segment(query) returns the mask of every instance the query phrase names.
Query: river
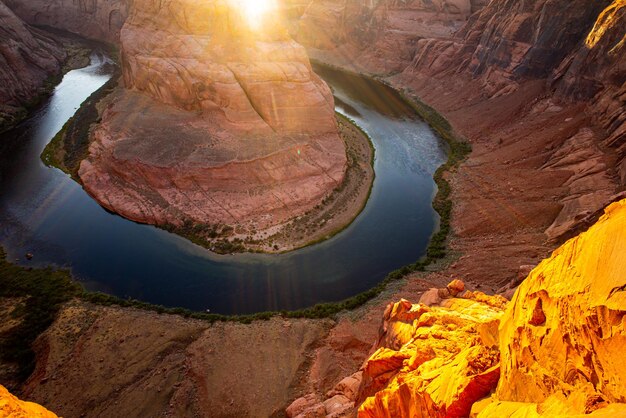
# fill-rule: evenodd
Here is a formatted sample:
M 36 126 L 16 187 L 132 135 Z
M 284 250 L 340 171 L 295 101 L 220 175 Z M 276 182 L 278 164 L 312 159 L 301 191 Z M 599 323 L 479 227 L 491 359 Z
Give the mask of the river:
M 7 252 L 9 260 L 28 266 L 53 265 L 70 268 L 74 276 L 88 289 L 167 306 L 227 314 L 243 314 L 269 310 L 290 310 L 347 298 L 375 286 L 388 272 L 417 260 L 424 254 L 430 237 L 439 222 L 431 203 L 437 189 L 431 175 L 445 160 L 445 147 L 432 131 L 393 90 L 373 80 L 319 67 L 315 69 L 334 90 L 337 111 L 350 117 L 371 136 L 376 152 L 375 167 L 376 177 L 371 196 L 364 210 L 349 228 L 328 241 L 287 254 L 275 255 L 250 254 L 216 255 L 175 235 L 151 226 L 137 224 L 105 211 L 65 174 L 56 169 L 46 167 L 40 159 L 40 153 L 85 99 L 111 78 L 111 68 L 105 55 L 93 53 L 91 66 L 67 73 L 50 98 L 25 122 L 13 130 L 0 136 L 0 242 Z M 26 252 L 35 255 L 32 261 L 25 260 Z

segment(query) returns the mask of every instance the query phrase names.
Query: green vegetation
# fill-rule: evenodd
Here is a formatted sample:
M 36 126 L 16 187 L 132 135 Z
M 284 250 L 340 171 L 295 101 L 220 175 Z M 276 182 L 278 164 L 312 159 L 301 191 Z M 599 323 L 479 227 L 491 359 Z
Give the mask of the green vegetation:
M 34 357 L 31 347 L 36 337 L 50 326 L 62 305 L 73 298 L 79 298 L 85 301 L 104 306 L 132 307 L 162 314 L 180 315 L 187 318 L 209 321 L 229 321 L 247 324 L 259 320 L 267 320 L 276 316 L 287 318 L 330 318 L 343 311 L 355 309 L 381 294 L 390 283 L 401 279 L 414 272 L 422 271 L 447 255 L 447 241 L 450 231 L 452 204 L 450 200 L 451 188 L 445 174 L 454 170 L 464 160 L 471 150 L 471 146 L 456 135 L 448 121 L 430 107 L 416 100 L 411 100 L 403 96 L 422 117 L 449 146 L 448 161 L 434 173 L 434 179 L 438 187 L 438 192 L 433 202 L 433 206 L 440 216 L 439 230 L 433 235 L 425 257 L 407 266 L 389 273 L 376 287 L 340 302 L 318 304 L 312 307 L 295 311 L 265 312 L 250 315 L 232 316 L 191 311 L 183 308 L 168 308 L 135 300 L 118 298 L 107 294 L 86 292 L 79 284 L 73 281 L 68 271 L 49 268 L 35 269 L 21 267 L 7 262 L 5 252 L 0 248 L 0 298 L 17 298 L 18 303 L 12 315 L 20 324 L 0 334 L 0 359 L 5 362 L 19 363 L 21 377 L 25 378 L 33 371 Z M 63 131 L 72 132 L 70 152 L 63 157 L 63 167 L 71 168 L 80 154 L 89 125 L 79 125 L 75 122 L 69 123 Z M 187 236 L 201 234 L 228 235 L 228 227 L 198 226 L 187 223 L 182 228 Z M 85 109 L 88 115 L 94 116 L 95 104 L 104 94 L 100 90 L 100 95 L 89 99 L 91 109 Z M 239 241 L 233 243 L 225 240 L 226 245 L 242 245 Z M 222 248 L 231 252 L 238 248 Z M 50 154 L 58 155 L 51 149 Z
M 39 269 L 24 268 L 7 262 L 5 251 L 0 248 L 0 299 L 9 298 L 16 298 L 20 301 L 11 314 L 12 318 L 18 322 L 16 326 L 0 334 L 0 360 L 4 362 L 19 364 L 19 378 L 26 379 L 34 369 L 34 354 L 31 347 L 35 339 L 52 324 L 62 304 L 83 293 L 80 284 L 74 281 L 68 271 L 56 270 L 51 268 Z

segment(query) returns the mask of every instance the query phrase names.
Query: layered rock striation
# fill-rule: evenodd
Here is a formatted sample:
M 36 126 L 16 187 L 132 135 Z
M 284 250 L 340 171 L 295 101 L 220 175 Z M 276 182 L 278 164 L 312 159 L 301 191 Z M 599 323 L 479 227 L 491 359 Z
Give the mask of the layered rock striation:
M 7 7 L 4 3 L 0 1 L 0 131 L 13 125 L 19 120 L 26 116 L 26 108 L 39 97 L 46 92 L 46 80 L 60 73 L 62 64 L 66 56 L 65 51 L 56 42 L 43 32 L 28 26 Z
M 284 0 L 288 5 L 306 3 L 306 7 L 302 12 L 292 30 L 296 39 L 307 47 L 312 55 L 355 67 L 368 72 L 381 73 L 398 72 L 405 68 L 416 53 L 418 41 L 423 38 L 450 37 L 456 30 L 460 29 L 471 14 L 485 6 L 486 2 L 479 0 L 441 0 L 431 1 L 413 0 L 409 1 L 381 0 L 372 1 L 354 0 L 331 1 L 325 0 L 311 0 L 306 2 L 295 0 Z
M 626 344 L 626 279 L 623 274 L 623 259 L 626 252 L 626 199 L 609 206 L 598 222 L 587 231 L 568 241 L 531 271 L 510 302 L 501 296 L 489 296 L 477 291 L 463 291 L 462 282 L 456 280 L 445 288 L 428 290 L 417 305 L 404 300 L 387 306 L 373 352 L 358 372 L 340 382 L 323 400 L 312 394 L 295 401 L 286 411 L 289 417 L 334 416 L 340 409 L 347 417 L 358 407 L 358 417 L 523 417 L 618 416 L 626 413 L 626 378 L 621 355 Z M 339 402 L 343 408 L 334 407 Z
M 310 210 L 342 182 L 346 167 L 346 153 L 334 117 L 334 102 L 330 89 L 312 70 L 304 48 L 290 38 L 276 13 L 268 14 L 264 25 L 256 28 L 233 3 L 220 1 L 172 0 L 167 1 L 139 0 L 134 2 L 121 35 L 123 76 L 126 89 L 118 90 L 104 111 L 101 123 L 95 131 L 88 158 L 81 165 L 79 174 L 86 190 L 107 208 L 134 220 L 147 223 L 180 225 L 183 221 L 206 224 L 247 225 L 254 230 L 278 224 Z
M 78 34 L 85 37 L 112 43 L 118 43 L 121 29 L 128 15 L 132 0 L 8 0 L 5 2 L 17 15 L 30 24 L 48 26 Z

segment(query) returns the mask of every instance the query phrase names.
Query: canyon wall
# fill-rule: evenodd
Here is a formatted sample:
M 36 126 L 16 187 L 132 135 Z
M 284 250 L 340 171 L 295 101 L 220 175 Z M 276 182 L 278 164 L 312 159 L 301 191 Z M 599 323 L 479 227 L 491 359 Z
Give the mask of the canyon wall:
M 609 206 L 600 220 L 587 231 L 568 241 L 531 271 L 510 302 L 501 296 L 489 296 L 477 291 L 465 291 L 463 283 L 456 279 L 444 288 L 431 290 L 423 294 L 418 305 L 404 300 L 388 305 L 372 352 L 359 371 L 341 381 L 322 400 L 314 394 L 296 400 L 287 410 L 288 417 L 327 416 L 350 416 L 357 407 L 359 417 L 413 418 L 418 417 L 539 417 L 620 416 L 626 413 L 626 375 L 621 353 L 626 342 L 626 279 L 623 274 L 623 256 L 626 252 L 626 199 Z
M 626 184 L 625 107 L 624 1 L 618 0 L 558 2 L 543 0 L 526 1 L 500 0 L 489 2 L 431 2 L 355 1 L 331 2 L 315 1 L 291 1 L 292 31 L 315 58 L 353 70 L 387 76 L 389 82 L 416 95 L 454 119 L 453 113 L 461 109 L 498 108 L 490 114 L 478 113 L 472 119 L 490 123 L 490 129 L 503 122 L 528 123 L 540 114 L 559 113 L 578 107 L 587 118 L 574 117 L 578 129 L 572 133 L 564 125 L 561 134 L 553 134 L 547 146 L 550 156 L 541 155 L 546 149 L 527 150 L 526 157 L 544 159 L 537 169 L 554 172 L 571 171 L 571 176 L 562 185 L 567 189 L 558 199 L 561 209 L 544 231 L 549 239 L 559 241 L 572 236 L 582 225 L 588 225 Z M 474 134 L 471 124 L 465 129 L 463 116 L 454 121 L 463 132 Z M 480 133 L 476 131 L 473 142 L 481 142 Z M 513 95 L 522 88 L 528 91 Z
M 86 160 L 82 163 L 79 173 L 86 190 L 107 208 L 133 220 L 147 223 L 181 225 L 184 221 L 209 225 L 244 225 L 252 232 L 279 224 L 304 213 L 318 204 L 342 182 L 346 167 L 346 154 L 334 117 L 334 102 L 330 89 L 312 70 L 304 48 L 289 36 L 279 17 L 271 11 L 260 27 L 246 19 L 245 11 L 228 2 L 191 0 L 136 0 L 121 33 L 122 67 L 125 89 L 119 89 L 109 100 Z
M 344 0 L 340 1 L 318 0 L 303 1 L 293 0 L 285 0 L 293 9 L 291 16 L 298 21 L 290 29 L 297 40 L 306 46 L 312 56 L 354 66 L 367 72 L 386 74 L 403 70 L 414 56 L 417 48 L 417 43 L 421 38 L 449 37 L 462 26 L 471 14 L 484 6 L 487 1 L 461 0 L 441 0 L 433 1 L 413 0 L 409 1 L 383 0 L 366 1 L 362 0 Z M 300 16 L 293 10 L 294 4 L 305 4 L 306 8 L 300 8 Z
M 411 64 L 397 77 L 398 83 L 412 86 L 416 91 L 429 89 L 425 85 L 433 80 L 450 80 L 457 85 L 472 83 L 479 89 L 462 100 L 476 102 L 507 97 L 534 80 L 545 83 L 534 100 L 545 104 L 535 106 L 532 112 L 556 112 L 579 105 L 587 118 L 575 132 L 553 137 L 552 153 L 543 161 L 543 170 L 569 170 L 573 175 L 567 180 L 568 194 L 561 199 L 562 209 L 546 233 L 551 240 L 570 236 L 576 228 L 597 218 L 596 214 L 611 201 L 613 195 L 624 188 L 624 143 L 626 132 L 623 89 L 626 82 L 624 43 L 624 26 L 625 5 L 622 0 L 589 3 L 585 1 L 571 2 L 564 9 L 556 2 L 543 1 L 523 2 L 494 1 L 473 17 L 464 28 L 448 40 L 425 39 L 420 41 L 418 51 Z
M 8 0 L 5 2 L 17 15 L 30 24 L 47 26 L 72 32 L 85 37 L 117 44 L 121 29 L 128 15 L 132 0 Z
M 43 32 L 28 26 L 15 15 L 4 3 L 0 2 L 0 131 L 15 124 L 19 120 L 26 116 L 26 108 L 40 96 L 46 92 L 45 82 L 50 78 L 58 74 L 61 70 L 61 65 L 66 55 L 65 51 L 53 40 Z
M 616 150 L 621 159 L 618 167 L 618 171 L 622 184 L 626 184 L 626 35 L 626 0 L 614 0 L 597 18 L 592 30 L 588 34 L 583 44 L 570 54 L 553 73 L 551 83 L 556 89 L 557 95 L 570 100 L 591 100 L 589 109 L 595 120 L 608 134 L 602 144 Z

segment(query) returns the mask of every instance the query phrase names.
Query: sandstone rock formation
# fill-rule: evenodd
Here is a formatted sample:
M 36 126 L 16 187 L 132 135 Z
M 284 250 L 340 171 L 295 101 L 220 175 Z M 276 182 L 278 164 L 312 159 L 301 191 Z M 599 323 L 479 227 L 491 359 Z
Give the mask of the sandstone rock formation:
M 545 149 L 538 149 L 534 155 L 526 154 L 527 159 L 543 158 L 543 169 L 556 175 L 568 171 L 572 174 L 563 184 L 564 190 L 557 200 L 562 209 L 545 231 L 549 239 L 560 243 L 597 219 L 597 213 L 611 201 L 624 183 L 624 94 L 624 2 L 605 0 L 591 3 L 583 0 L 563 4 L 554 1 L 538 0 L 526 2 L 498 0 L 490 2 L 404 2 L 379 1 L 309 2 L 293 31 L 317 58 L 352 69 L 384 75 L 400 73 L 390 80 L 400 88 L 409 88 L 441 111 L 452 112 L 465 107 L 467 113 L 477 111 L 469 120 L 479 118 L 492 126 L 512 118 L 521 119 L 530 111 L 538 114 L 559 113 L 578 105 L 583 100 L 592 102 L 578 110 L 589 117 L 574 133 L 566 129 L 551 138 L 548 148 L 554 156 L 542 155 Z M 534 97 L 513 97 L 513 93 L 521 88 L 536 92 Z M 516 106 L 506 114 L 484 114 L 487 109 L 505 109 Z M 536 80 L 544 85 L 540 90 L 527 85 Z M 542 101 L 531 110 L 530 102 Z M 537 123 L 530 119 L 518 123 Z
M 531 271 L 510 302 L 500 296 L 488 296 L 479 292 L 467 292 L 453 296 L 461 287 L 458 279 L 439 291 L 440 298 L 437 305 L 415 304 L 402 300 L 387 307 L 374 351 L 358 373 L 337 385 L 324 402 L 312 394 L 295 401 L 286 411 L 290 417 L 333 416 L 326 405 L 332 398 L 348 411 L 356 405 L 359 417 L 523 417 L 612 416 L 626 413 L 626 373 L 621 360 L 626 341 L 626 278 L 623 274 L 623 264 L 626 251 L 626 199 L 606 207 L 605 214 L 592 228 L 567 242 Z M 358 395 L 354 393 L 355 382 L 360 381 Z
M 61 64 L 65 57 L 65 51 L 43 32 L 30 27 L 20 20 L 4 3 L 0 2 L 0 131 L 12 125 L 27 114 L 25 107 L 46 92 L 44 85 L 47 79 L 58 74 L 60 70 Z
M 405 68 L 415 54 L 417 42 L 422 38 L 449 37 L 464 24 L 470 14 L 482 8 L 486 2 L 478 0 L 441 0 L 431 1 L 413 0 L 409 1 L 381 0 L 372 1 L 354 0 L 331 1 L 327 0 L 312 0 L 305 2 L 298 0 L 284 0 L 288 4 L 307 4 L 292 30 L 297 40 L 305 45 L 313 55 L 346 64 L 351 63 L 364 71 L 379 73 L 398 72 Z
M 61 29 L 81 35 L 85 37 L 113 43 L 118 43 L 120 31 L 127 17 L 131 0 L 7 0 L 6 4 L 19 16 L 25 21 L 33 25 L 42 25 Z
M 526 402 L 540 404 L 553 395 L 559 395 L 567 399 L 568 408 L 561 415 L 589 413 L 610 403 L 623 402 L 626 396 L 626 371 L 622 364 L 623 351 L 626 344 L 626 293 L 626 279 L 623 268 L 626 251 L 626 200 L 608 206 L 603 217 L 588 231 L 569 241 L 533 270 L 518 290 L 502 320 L 500 328 L 501 377 L 495 396 L 499 401 Z
M 291 39 L 273 14 L 262 28 L 251 28 L 234 4 L 220 1 L 174 0 L 165 1 L 137 0 L 121 33 L 123 71 L 126 90 L 119 90 L 104 113 L 101 124 L 95 132 L 88 159 L 82 163 L 79 173 L 86 190 L 106 207 L 133 220 L 155 224 L 180 224 L 184 221 L 206 224 L 248 224 L 252 230 L 275 225 L 310 210 L 342 182 L 346 166 L 345 148 L 337 132 L 332 94 L 324 82 L 312 72 L 305 50 Z
M 0 385 L 0 416 L 10 418 L 56 418 L 58 416 L 39 405 L 34 403 L 21 401 L 16 397 L 9 393 L 7 389 Z

